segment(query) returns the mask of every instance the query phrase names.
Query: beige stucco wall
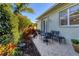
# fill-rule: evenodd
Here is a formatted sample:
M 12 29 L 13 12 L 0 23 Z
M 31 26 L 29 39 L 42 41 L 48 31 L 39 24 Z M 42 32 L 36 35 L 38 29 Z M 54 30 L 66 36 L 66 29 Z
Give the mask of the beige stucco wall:
M 79 27 L 66 27 L 68 26 L 64 27 L 60 26 L 59 23 L 59 13 L 60 11 L 73 5 L 75 4 L 65 4 L 61 7 L 60 5 L 56 10 L 51 11 L 51 13 L 47 14 L 48 18 L 47 16 L 49 23 L 50 21 L 47 31 L 50 32 L 52 30 L 56 30 L 60 31 L 61 35 L 65 37 L 69 43 L 70 41 L 70 39 L 79 39 Z M 44 20 L 44 19 L 43 18 L 43 20 Z

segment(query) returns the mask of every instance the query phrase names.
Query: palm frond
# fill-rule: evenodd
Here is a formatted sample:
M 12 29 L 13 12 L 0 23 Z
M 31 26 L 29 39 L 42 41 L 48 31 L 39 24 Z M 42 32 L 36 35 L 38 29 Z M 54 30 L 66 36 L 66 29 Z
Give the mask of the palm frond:
M 34 10 L 33 9 L 28 7 L 29 8 L 26 7 L 24 8 L 23 8 L 19 11 L 24 11 L 30 13 L 34 13 Z
M 16 7 L 15 11 L 19 13 L 20 12 L 24 12 L 22 11 L 30 13 L 34 13 L 34 10 L 33 9 L 29 7 L 29 3 L 15 3 Z

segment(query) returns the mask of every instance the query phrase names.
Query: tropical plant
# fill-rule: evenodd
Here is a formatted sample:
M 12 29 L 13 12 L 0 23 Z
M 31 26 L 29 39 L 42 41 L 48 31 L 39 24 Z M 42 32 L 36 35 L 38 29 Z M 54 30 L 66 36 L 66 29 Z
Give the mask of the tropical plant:
M 12 38 L 12 31 L 11 33 L 12 25 L 10 23 L 10 15 L 12 14 L 10 9 L 9 6 L 5 4 L 1 4 L 0 7 L 0 43 L 5 44 L 7 44 Z
M 0 53 L 0 55 L 4 55 L 6 53 L 7 56 L 7 53 L 9 54 L 8 52 L 6 52 L 7 51 L 6 48 L 7 46 L 5 46 L 11 42 L 13 42 L 16 45 L 18 43 L 18 39 L 19 39 L 19 31 L 18 31 L 18 19 L 17 16 L 14 15 L 14 13 L 12 11 L 10 4 L 0 4 L 0 45 L 1 45 L 1 48 L 0 51 L 4 52 L 4 53 Z M 5 47 L 5 49 L 2 49 L 3 47 Z M 10 50 L 12 51 L 11 49 Z M 8 49 L 9 50 L 9 49 Z M 11 55 L 11 54 L 10 54 Z
M 15 4 L 15 8 L 14 12 L 17 16 L 17 14 L 21 14 L 21 12 L 25 12 L 34 13 L 34 10 L 31 8 L 30 8 L 28 3 L 15 3 L 14 6 Z
M 19 34 L 19 28 L 23 28 L 27 26 L 27 25 L 31 23 L 31 21 L 26 17 L 21 14 L 21 12 L 25 11 L 33 13 L 33 10 L 27 6 L 30 4 L 21 4 L 23 3 L 18 4 L 18 3 L 13 5 L 14 4 L 9 4 L 3 3 L 4 4 L 0 4 L 0 46 L 1 44 L 0 49 L 0 55 L 16 55 L 17 51 L 18 51 L 16 47 L 18 42 L 19 42 L 20 35 Z M 17 7 L 13 8 L 14 5 L 15 5 Z M 14 46 L 15 44 L 15 48 Z
M 28 20 L 28 17 L 22 15 L 21 12 L 23 12 L 34 13 L 34 10 L 31 8 L 30 8 L 28 3 L 17 3 L 13 5 L 15 5 L 14 9 L 15 7 L 14 14 L 18 16 L 19 22 L 19 29 L 22 30 L 26 27 L 28 27 L 26 26 L 32 23 L 30 20 L 29 18 Z
M 25 16 L 20 15 L 19 17 L 18 15 L 19 23 L 19 28 L 21 31 L 29 25 L 33 23 L 29 20 L 31 19 L 29 19 Z

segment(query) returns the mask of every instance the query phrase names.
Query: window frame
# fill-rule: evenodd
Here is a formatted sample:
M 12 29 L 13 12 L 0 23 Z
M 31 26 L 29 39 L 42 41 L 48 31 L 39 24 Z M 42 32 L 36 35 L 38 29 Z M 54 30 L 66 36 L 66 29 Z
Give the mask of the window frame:
M 65 9 L 59 12 L 59 23 L 61 26 L 68 26 L 68 23 L 67 23 L 67 25 L 61 25 L 61 19 L 60 19 L 60 14 L 62 11 L 67 10 L 67 16 L 68 16 L 68 10 L 67 9 Z M 68 20 L 68 17 L 67 17 Z M 68 22 L 68 21 L 67 22 Z
M 43 18 L 42 17 L 41 25 L 41 29 L 45 32 L 47 32 L 47 20 L 48 20 L 47 16 Z
M 69 17 L 70 14 L 69 9 L 77 5 L 79 5 L 79 4 L 75 4 L 73 5 L 72 5 L 69 7 L 64 8 L 63 10 L 59 11 L 59 25 L 63 27 L 79 27 L 79 24 L 78 24 L 72 25 L 74 24 L 70 25 L 70 18 L 69 20 L 70 16 Z M 67 25 L 61 25 L 60 13 L 65 10 L 66 10 L 67 10 Z

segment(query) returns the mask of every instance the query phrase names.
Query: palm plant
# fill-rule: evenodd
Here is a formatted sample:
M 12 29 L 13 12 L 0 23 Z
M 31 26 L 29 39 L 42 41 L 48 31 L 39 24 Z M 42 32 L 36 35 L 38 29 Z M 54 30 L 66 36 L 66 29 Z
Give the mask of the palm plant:
M 34 13 L 34 10 L 31 8 L 30 8 L 28 3 L 16 3 L 14 4 L 15 6 L 14 14 L 17 14 L 15 15 L 20 14 L 22 13 L 20 12 L 24 12 L 22 11 L 30 13 Z
M 22 26 L 27 23 L 27 25 L 24 26 L 26 26 L 30 24 L 31 22 L 29 24 L 27 22 L 29 22 L 28 17 L 23 16 L 21 13 L 22 12 L 30 13 L 34 13 L 34 10 L 31 8 L 30 8 L 28 3 L 16 3 L 12 6 L 16 6 L 14 8 L 14 13 L 17 17 L 18 15 L 19 22 L 19 26 L 20 24 L 19 29 L 20 30 L 23 28 L 20 26 Z M 26 20 L 26 23 L 23 24 L 23 22 L 25 22 Z M 22 23 L 21 18 L 23 21 Z M 22 17 L 23 17 L 24 18 L 22 18 Z M 23 25 L 21 25 L 21 24 L 22 24 Z

